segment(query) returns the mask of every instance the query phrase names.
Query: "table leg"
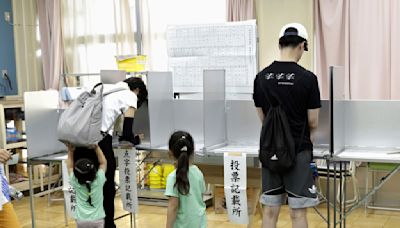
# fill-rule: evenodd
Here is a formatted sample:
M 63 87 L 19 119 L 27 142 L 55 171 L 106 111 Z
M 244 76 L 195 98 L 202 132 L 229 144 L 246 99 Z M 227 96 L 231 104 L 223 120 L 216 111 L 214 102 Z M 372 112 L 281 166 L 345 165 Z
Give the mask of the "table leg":
M 52 162 L 50 162 L 49 165 L 48 180 L 48 190 L 47 188 L 48 194 L 48 206 L 52 205 L 51 204 L 51 183 L 52 167 Z
M 30 202 L 31 216 L 32 228 L 35 228 L 35 213 L 34 200 L 33 198 L 34 196 L 32 175 L 33 175 L 32 169 L 32 165 L 28 163 L 29 175 L 29 185 L 30 191 L 29 189 L 30 195 Z

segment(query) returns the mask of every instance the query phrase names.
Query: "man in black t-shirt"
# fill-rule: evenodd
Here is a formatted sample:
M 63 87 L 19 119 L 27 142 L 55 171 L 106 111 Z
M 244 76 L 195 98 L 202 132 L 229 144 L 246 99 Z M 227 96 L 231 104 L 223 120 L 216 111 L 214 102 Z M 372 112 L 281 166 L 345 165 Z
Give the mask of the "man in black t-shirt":
M 295 147 L 297 155 L 295 164 L 288 172 L 282 173 L 275 173 L 266 168 L 262 168 L 262 183 L 263 193 L 259 201 L 264 205 L 263 228 L 276 227 L 277 220 L 279 215 L 280 206 L 286 202 L 286 194 L 288 197 L 288 203 L 291 210 L 291 216 L 293 227 L 300 228 L 307 227 L 306 208 L 318 205 L 318 200 L 310 166 L 313 148 L 312 137 L 318 124 L 318 119 L 319 109 L 321 106 L 320 95 L 317 78 L 314 74 L 297 64 L 301 57 L 304 51 L 307 51 L 307 41 L 308 37 L 306 29 L 301 24 L 293 23 L 284 26 L 281 30 L 279 37 L 280 60 L 274 62 L 259 73 L 254 82 L 254 91 L 253 98 L 259 116 L 262 122 L 270 107 L 270 104 L 263 90 L 269 90 L 268 94 L 278 101 L 286 114 L 295 143 Z

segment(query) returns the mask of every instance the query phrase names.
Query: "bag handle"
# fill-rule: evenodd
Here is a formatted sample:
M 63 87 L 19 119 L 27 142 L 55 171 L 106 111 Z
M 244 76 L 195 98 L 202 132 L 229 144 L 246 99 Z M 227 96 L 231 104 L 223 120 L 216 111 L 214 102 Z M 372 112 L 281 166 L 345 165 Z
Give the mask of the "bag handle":
M 91 92 L 96 93 L 95 89 L 101 85 L 103 85 L 103 83 L 99 82 L 101 83 L 97 83 L 93 88 L 91 91 Z

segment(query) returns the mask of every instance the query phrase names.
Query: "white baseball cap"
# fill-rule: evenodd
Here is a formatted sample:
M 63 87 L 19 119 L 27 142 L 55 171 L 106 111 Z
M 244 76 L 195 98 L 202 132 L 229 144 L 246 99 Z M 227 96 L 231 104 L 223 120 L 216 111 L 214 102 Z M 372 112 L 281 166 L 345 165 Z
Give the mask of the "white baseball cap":
M 298 36 L 306 40 L 308 40 L 308 34 L 306 29 L 302 24 L 296 23 L 289 23 L 282 27 L 279 34 L 279 38 L 283 37 L 284 36 L 288 36 L 293 35 Z M 287 31 L 290 27 L 292 31 L 291 31 Z M 292 30 L 297 30 L 295 31 Z

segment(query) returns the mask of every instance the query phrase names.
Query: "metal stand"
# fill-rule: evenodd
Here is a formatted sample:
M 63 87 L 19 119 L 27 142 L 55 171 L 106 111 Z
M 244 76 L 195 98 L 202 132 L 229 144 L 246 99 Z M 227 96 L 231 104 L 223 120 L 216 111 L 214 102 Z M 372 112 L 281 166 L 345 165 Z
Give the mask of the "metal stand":
M 336 179 L 339 178 L 339 196 L 340 194 L 339 202 L 336 199 L 333 204 L 334 210 L 333 227 L 335 228 L 339 225 L 342 228 L 346 228 L 346 222 L 347 218 L 355 209 L 361 205 L 364 205 L 367 200 L 373 195 L 395 174 L 400 171 L 400 166 L 394 169 L 390 172 L 384 177 L 383 177 L 378 185 L 372 187 L 371 191 L 368 192 L 364 197 L 360 199 L 353 205 L 347 209 L 347 202 L 346 198 L 347 192 L 346 188 L 347 188 L 347 161 L 333 161 L 333 164 L 339 164 L 339 176 L 335 175 L 333 176 L 334 180 L 334 193 L 336 196 Z M 327 202 L 328 201 L 327 205 L 328 211 L 328 228 L 330 228 L 330 215 L 329 210 L 330 206 L 329 199 L 329 187 L 327 187 Z M 327 180 L 327 186 L 329 185 L 329 175 Z M 327 160 L 327 165 L 329 169 L 329 160 Z M 339 211 L 336 210 L 338 204 L 339 204 Z M 333 172 L 336 174 L 336 167 Z M 337 217 L 336 213 L 340 213 Z
M 49 166 L 48 182 L 48 206 L 50 206 L 51 202 L 51 190 L 50 192 L 51 186 L 51 181 L 52 171 L 52 167 L 53 163 L 51 162 L 50 161 Z
M 29 189 L 30 195 L 30 204 L 31 214 L 32 224 L 32 228 L 35 228 L 35 215 L 34 210 L 35 212 L 34 204 L 33 193 L 34 195 L 33 186 L 32 174 L 33 175 L 32 169 L 32 165 L 31 165 L 28 160 L 29 177 L 29 185 L 30 191 Z
M 114 218 L 114 221 L 121 219 L 127 216 L 131 217 L 130 218 L 130 227 L 132 228 L 132 227 L 136 228 L 136 214 L 134 213 L 128 213 L 126 214 L 125 214 L 116 218 Z
M 336 190 L 337 185 L 336 180 L 337 182 L 336 178 L 337 179 L 336 177 L 337 173 L 336 166 L 336 162 L 333 162 L 334 167 L 333 184 L 333 190 L 334 194 L 333 195 L 334 197 L 333 202 L 334 200 L 333 205 L 334 212 L 333 210 L 334 215 L 333 213 L 334 219 L 333 217 L 334 221 L 334 228 L 336 228 L 337 214 L 336 212 L 337 202 L 335 198 L 335 197 L 337 193 L 337 188 Z
M 130 227 L 132 228 L 132 213 L 130 213 Z M 136 226 L 135 225 L 135 227 L 136 227 Z
M 346 186 L 347 180 L 346 181 L 347 175 L 345 175 L 344 178 L 344 185 L 343 194 L 344 200 L 343 213 L 345 216 L 346 212 L 346 203 L 347 201 L 345 195 L 346 197 L 346 190 L 347 184 Z M 343 226 L 345 228 L 346 226 L 346 217 L 344 217 Z M 347 163 L 344 163 L 344 169 L 346 173 L 347 167 Z
M 329 197 L 330 189 L 330 158 L 329 158 L 326 160 L 327 164 L 327 176 L 326 180 L 327 180 L 326 186 L 326 190 L 327 206 L 327 227 L 330 228 L 330 210 L 330 195 Z

